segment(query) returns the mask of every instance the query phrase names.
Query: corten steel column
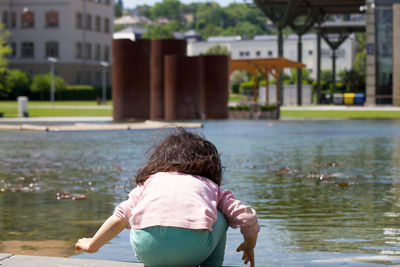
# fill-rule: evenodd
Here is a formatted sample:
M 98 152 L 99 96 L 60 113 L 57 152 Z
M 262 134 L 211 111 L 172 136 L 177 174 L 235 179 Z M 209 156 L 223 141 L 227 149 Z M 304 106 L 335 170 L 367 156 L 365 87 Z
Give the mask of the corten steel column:
M 113 39 L 113 72 L 112 79 L 113 119 L 116 121 L 131 119 L 149 119 L 150 103 L 150 50 L 151 42 L 148 40 L 138 40 L 134 42 L 127 39 Z
M 191 57 L 172 55 L 165 56 L 165 120 L 175 120 L 198 119 L 201 117 L 201 100 L 202 78 L 201 71 L 202 73 L 202 61 L 201 57 Z
M 203 67 L 203 82 L 202 99 L 201 104 L 202 108 L 201 110 L 207 119 L 224 119 L 228 117 L 228 107 L 229 85 L 229 80 L 230 56 L 202 56 Z
M 186 53 L 186 40 L 162 39 L 152 40 L 151 47 L 151 61 L 150 100 L 150 119 L 155 120 L 161 120 L 165 119 L 164 112 L 164 61 L 166 55 L 179 55 L 184 56 Z

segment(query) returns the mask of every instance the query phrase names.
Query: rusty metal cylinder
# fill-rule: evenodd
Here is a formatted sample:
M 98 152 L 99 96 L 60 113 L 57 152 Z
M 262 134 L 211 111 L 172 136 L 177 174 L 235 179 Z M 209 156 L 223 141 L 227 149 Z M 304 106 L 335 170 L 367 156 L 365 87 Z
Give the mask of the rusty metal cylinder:
M 164 39 L 158 39 L 152 40 L 151 49 L 151 79 L 150 86 L 151 90 L 150 95 L 150 119 L 155 120 L 165 119 L 164 108 L 164 92 L 165 88 L 164 84 L 165 80 L 164 75 L 164 66 L 165 56 L 170 55 L 177 55 L 184 56 L 186 53 L 186 40 Z
M 148 119 L 150 112 L 150 58 L 151 44 L 150 40 L 142 40 L 132 41 L 128 39 L 113 39 L 113 70 L 112 81 L 113 117 L 114 121 L 118 121 L 132 119 Z
M 202 62 L 201 57 L 191 57 L 171 55 L 165 57 L 165 120 L 182 120 L 199 119 L 201 116 L 201 102 L 202 80 Z
M 201 109 L 206 119 L 224 119 L 228 117 L 228 108 L 229 86 L 229 72 L 230 56 L 202 56 L 203 72 L 203 87 L 201 103 Z

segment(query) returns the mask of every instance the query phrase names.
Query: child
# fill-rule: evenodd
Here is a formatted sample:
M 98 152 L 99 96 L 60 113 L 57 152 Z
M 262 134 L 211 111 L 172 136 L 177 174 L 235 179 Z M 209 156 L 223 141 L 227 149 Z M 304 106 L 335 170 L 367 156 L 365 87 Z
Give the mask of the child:
M 254 210 L 235 199 L 233 194 L 228 190 L 222 191 L 220 187 L 222 176 L 222 168 L 218 151 L 212 143 L 200 136 L 179 128 L 175 133 L 169 135 L 157 146 L 152 150 L 144 166 L 137 171 L 136 182 L 137 186 L 129 193 L 129 199 L 120 204 L 92 238 L 79 239 L 75 245 L 76 249 L 92 253 L 96 251 L 126 228 L 131 229 L 130 236 L 131 245 L 139 259 L 147 266 L 191 266 L 202 265 L 221 266 L 223 262 L 226 239 L 226 233 L 228 225 L 234 228 L 240 227 L 244 240 L 237 248 L 238 252 L 243 251 L 242 259 L 246 265 L 250 261 L 251 267 L 255 264 L 254 253 L 259 227 Z

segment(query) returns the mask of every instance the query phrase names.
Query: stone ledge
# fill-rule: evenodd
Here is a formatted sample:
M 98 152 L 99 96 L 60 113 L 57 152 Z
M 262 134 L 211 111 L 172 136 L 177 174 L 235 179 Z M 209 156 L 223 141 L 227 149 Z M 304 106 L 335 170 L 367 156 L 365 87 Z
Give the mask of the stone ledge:
M 7 254 L 0 254 L 0 266 L 4 266 L 23 267 L 40 267 L 44 266 L 67 267 L 93 267 L 144 267 L 144 265 L 140 263 L 99 260 L 78 259 L 70 258 L 47 257 L 37 256 L 15 255 Z

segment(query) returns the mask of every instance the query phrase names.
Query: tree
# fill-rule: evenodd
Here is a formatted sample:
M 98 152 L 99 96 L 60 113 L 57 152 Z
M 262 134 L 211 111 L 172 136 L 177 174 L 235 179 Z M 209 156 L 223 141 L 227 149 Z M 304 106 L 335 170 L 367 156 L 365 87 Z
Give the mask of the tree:
M 11 49 L 8 44 L 7 41 L 8 35 L 9 37 L 9 32 L 3 27 L 5 26 L 0 23 L 0 73 L 2 73 L 7 70 L 8 65 L 8 61 L 7 56 L 11 53 Z
M 124 11 L 123 4 L 122 0 L 119 0 L 115 3 L 114 8 L 114 16 L 117 18 L 122 16 L 123 14 L 123 9 Z
M 170 29 L 166 27 L 157 25 L 148 25 L 147 27 L 147 31 L 144 33 L 142 37 L 146 39 L 169 39 L 174 38 L 173 31 Z
M 10 94 L 10 90 L 6 85 L 5 72 L 7 71 L 8 65 L 8 61 L 7 57 L 11 52 L 11 50 L 9 46 L 8 47 L 7 39 L 9 35 L 9 32 L 5 30 L 3 25 L 0 22 L 0 96 L 7 96 L 9 92 Z
M 211 25 L 213 24 L 208 24 L 204 29 L 200 30 L 201 35 L 202 33 L 203 39 L 206 39 L 211 36 L 218 36 L 222 34 L 224 30 L 222 27 Z
M 226 55 L 230 56 L 231 54 L 231 52 L 226 46 L 217 45 L 210 47 L 205 53 L 205 55 Z
M 29 77 L 27 73 L 17 69 L 13 69 L 8 72 L 6 76 L 6 84 L 7 86 L 15 96 L 25 95 L 29 92 L 30 86 L 30 81 Z
M 156 20 L 159 18 L 164 17 L 168 18 L 172 20 L 180 21 L 181 20 L 181 16 L 180 9 L 181 5 L 180 1 L 176 0 L 163 0 L 162 2 L 156 3 L 153 7 L 150 12 L 153 19 Z

